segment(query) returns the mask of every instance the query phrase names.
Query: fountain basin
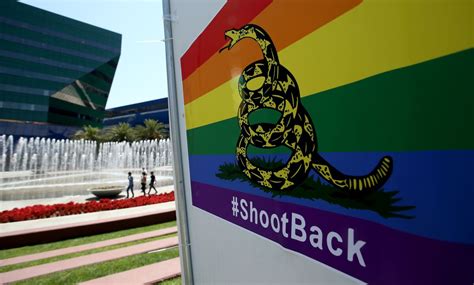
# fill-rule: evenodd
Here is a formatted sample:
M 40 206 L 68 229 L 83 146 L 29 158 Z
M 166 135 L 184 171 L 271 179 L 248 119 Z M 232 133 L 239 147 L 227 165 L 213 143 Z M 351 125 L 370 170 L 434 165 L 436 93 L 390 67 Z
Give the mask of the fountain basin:
M 112 198 L 117 196 L 124 190 L 123 186 L 104 186 L 102 187 L 91 188 L 87 190 L 96 196 L 96 197 L 101 198 Z

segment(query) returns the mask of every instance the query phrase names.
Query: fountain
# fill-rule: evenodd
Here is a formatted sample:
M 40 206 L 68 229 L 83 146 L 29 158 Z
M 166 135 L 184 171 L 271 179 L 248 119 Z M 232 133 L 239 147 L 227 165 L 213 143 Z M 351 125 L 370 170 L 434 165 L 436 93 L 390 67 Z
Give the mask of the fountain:
M 114 186 L 126 188 L 127 184 L 127 173 L 131 171 L 138 188 L 139 178 L 144 167 L 148 172 L 154 171 L 158 186 L 172 185 L 172 152 L 170 140 L 147 140 L 129 143 L 125 142 L 117 142 L 97 143 L 93 141 L 79 140 L 59 140 L 47 138 L 21 138 L 16 139 L 12 136 L 0 135 L 0 201 L 48 198 L 88 194 L 87 189 L 94 187 Z

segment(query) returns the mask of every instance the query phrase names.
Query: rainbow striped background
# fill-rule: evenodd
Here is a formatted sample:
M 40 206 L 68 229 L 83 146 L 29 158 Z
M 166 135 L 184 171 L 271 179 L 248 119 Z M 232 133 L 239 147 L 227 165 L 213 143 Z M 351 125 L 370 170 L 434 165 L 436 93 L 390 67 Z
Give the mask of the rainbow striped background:
M 368 221 L 420 238 L 463 247 L 474 261 L 474 213 L 472 206 L 474 199 L 474 182 L 471 178 L 474 168 L 474 2 L 467 0 L 432 1 L 328 0 L 273 0 L 247 1 L 229 0 L 181 58 L 181 62 L 191 180 L 199 183 L 291 203 Z M 323 202 L 271 196 L 244 183 L 224 181 L 216 177 L 218 167 L 224 163 L 235 161 L 235 146 L 240 132 L 236 116 L 240 100 L 237 88 L 237 80 L 245 66 L 263 57 L 253 41 L 242 41 L 230 51 L 218 52 L 226 43 L 224 31 L 250 23 L 257 24 L 268 32 L 277 48 L 280 61 L 295 77 L 298 82 L 303 104 L 313 120 L 319 142 L 319 150 L 328 161 L 345 173 L 356 175 L 367 174 L 382 156 L 391 155 L 394 159 L 394 172 L 384 188 L 398 190 L 403 201 L 416 207 L 410 213 L 415 219 L 386 219 L 367 211 L 346 209 Z

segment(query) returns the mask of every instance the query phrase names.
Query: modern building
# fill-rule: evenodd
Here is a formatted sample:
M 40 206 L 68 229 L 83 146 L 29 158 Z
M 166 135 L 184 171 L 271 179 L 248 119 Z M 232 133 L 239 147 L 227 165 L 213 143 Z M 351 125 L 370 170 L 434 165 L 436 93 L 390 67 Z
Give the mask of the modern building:
M 95 26 L 65 17 L 12 0 L 1 0 L 0 5 L 0 134 L 30 136 L 54 137 L 59 138 L 67 137 L 84 125 L 101 126 L 109 93 L 120 56 L 121 46 L 121 35 Z
M 106 114 L 103 123 L 104 126 L 108 126 L 115 125 L 119 123 L 128 123 L 132 126 L 143 124 L 144 120 L 149 119 L 153 119 L 162 122 L 168 129 L 169 125 L 168 104 L 168 98 L 163 98 L 161 99 L 153 100 L 140 103 L 123 106 L 109 109 L 106 110 Z

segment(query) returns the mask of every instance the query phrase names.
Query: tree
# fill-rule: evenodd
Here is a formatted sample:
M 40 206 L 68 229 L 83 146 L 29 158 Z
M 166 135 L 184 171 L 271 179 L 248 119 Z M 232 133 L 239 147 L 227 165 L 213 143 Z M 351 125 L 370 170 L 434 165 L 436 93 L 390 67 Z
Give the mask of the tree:
M 135 140 L 136 136 L 133 128 L 127 123 L 120 123 L 117 125 L 115 125 L 105 130 L 106 134 L 106 140 L 109 141 L 126 141 L 130 142 Z
M 92 127 L 91 125 L 87 125 L 82 127 L 82 129 L 77 131 L 73 136 L 73 139 L 82 139 L 96 141 L 100 141 L 102 138 L 101 131 L 100 129 L 96 127 Z
M 151 119 L 147 119 L 144 121 L 144 125 L 137 125 L 135 128 L 135 132 L 139 140 L 143 140 L 160 139 L 166 138 L 168 134 L 166 128 L 164 124 L 158 121 Z

